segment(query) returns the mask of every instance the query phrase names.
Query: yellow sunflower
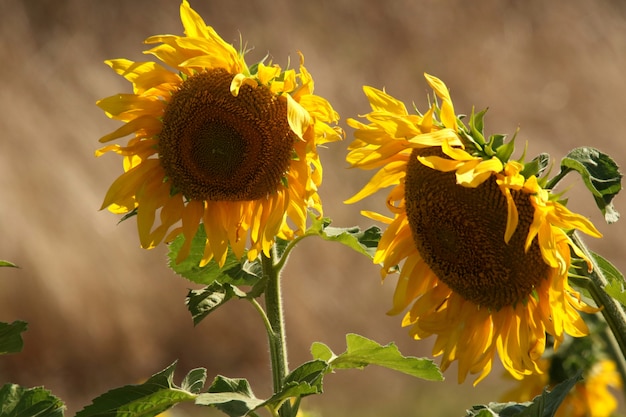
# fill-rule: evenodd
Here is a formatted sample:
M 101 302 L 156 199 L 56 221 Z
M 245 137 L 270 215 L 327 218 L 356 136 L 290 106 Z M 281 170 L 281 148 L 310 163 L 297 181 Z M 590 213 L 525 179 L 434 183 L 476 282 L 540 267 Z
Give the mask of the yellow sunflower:
M 576 385 L 567 395 L 554 416 L 558 417 L 610 417 L 617 408 L 617 401 L 610 389 L 621 389 L 622 383 L 614 362 L 607 359 L 596 361 L 584 375 L 584 379 Z M 529 401 L 541 394 L 546 386 L 551 387 L 562 381 L 552 381 L 550 371 L 551 361 L 543 358 L 539 365 L 544 374 L 534 374 L 524 378 L 519 386 L 505 394 L 503 400 L 519 402 Z
M 153 62 L 135 62 L 125 59 L 112 59 L 105 63 L 133 84 L 133 94 L 117 94 L 97 102 L 110 118 L 126 122 L 123 126 L 100 139 L 102 143 L 133 135 L 125 146 L 114 144 L 98 149 L 96 156 L 111 151 L 123 156 L 124 173 L 112 183 L 101 206 L 119 214 L 136 214 L 141 247 L 150 248 L 184 233 L 185 243 L 178 256 L 179 261 L 188 255 L 192 238 L 200 224 L 204 225 L 207 237 L 202 265 L 213 259 L 223 266 L 229 244 L 239 258 L 248 246 L 248 257 L 253 260 L 261 252 L 268 254 L 276 236 L 288 240 L 305 230 L 308 210 L 322 214 L 322 206 L 317 191 L 322 179 L 322 169 L 316 146 L 342 138 L 342 130 L 328 124 L 338 122 L 338 115 L 326 100 L 313 94 L 313 79 L 304 66 L 301 53 L 299 72 L 262 62 L 248 67 L 244 59 L 244 54 L 227 43 L 183 0 L 179 11 L 186 36 L 160 35 L 150 37 L 144 42 L 157 45 L 146 51 L 174 70 Z
M 567 234 L 574 228 L 596 237 L 602 236 L 587 219 L 568 210 L 550 191 L 541 187 L 542 181 L 521 162 L 509 160 L 514 142 L 504 143 L 504 135 L 494 135 L 487 141 L 482 134 L 482 112 L 471 116 L 468 128 L 457 117 L 447 88 L 441 80 L 425 74 L 437 97 L 425 114 L 409 114 L 404 104 L 385 92 L 371 87 L 363 88 L 373 110 L 365 116 L 369 124 L 350 118 L 347 124 L 356 129 L 347 159 L 352 167 L 379 170 L 364 188 L 345 203 L 356 202 L 385 187 L 393 186 L 386 200 L 393 219 L 370 211 L 362 214 L 389 224 L 379 243 L 374 262 L 382 265 L 383 279 L 403 261 L 390 314 L 398 314 L 411 305 L 402 322 L 416 340 L 436 335 L 433 355 L 442 355 L 441 367 L 445 370 L 454 360 L 458 361 L 458 378 L 461 383 L 468 374 L 477 374 L 476 384 L 490 372 L 496 351 L 506 369 L 517 378 L 540 370 L 538 362 L 545 348 L 547 333 L 553 335 L 558 346 L 566 333 L 575 336 L 587 335 L 587 328 L 578 311 L 592 311 L 568 283 L 571 249 L 580 257 L 585 258 Z

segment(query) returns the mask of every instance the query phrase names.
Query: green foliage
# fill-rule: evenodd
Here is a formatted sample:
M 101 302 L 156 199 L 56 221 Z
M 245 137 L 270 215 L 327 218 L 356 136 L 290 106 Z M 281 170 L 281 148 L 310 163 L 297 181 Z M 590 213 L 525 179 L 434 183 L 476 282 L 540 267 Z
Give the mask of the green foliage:
M 76 417 L 151 417 L 159 414 L 179 403 L 194 401 L 203 387 L 206 379 L 206 370 L 201 368 L 190 371 L 184 379 L 181 387 L 174 386 L 173 377 L 176 364 L 175 362 L 164 370 L 154 375 L 141 385 L 129 385 L 111 390 L 93 400 L 93 403 L 77 413 Z
M 62 417 L 65 407 L 63 402 L 42 387 L 31 388 L 27 389 L 14 384 L 6 384 L 0 388 L 0 417 Z
M 218 282 L 214 282 L 203 289 L 197 290 L 190 290 L 186 299 L 186 304 L 192 316 L 192 317 L 195 326 L 210 313 L 234 297 L 239 298 L 245 298 L 247 295 L 236 287 L 229 284 L 222 284 Z
M 207 393 L 199 394 L 195 402 L 198 405 L 212 406 L 222 411 L 232 417 L 244 416 L 250 412 L 262 406 L 265 402 L 255 397 L 246 379 L 234 379 L 218 376 L 214 380 Z
M 227 255 L 224 265 L 220 268 L 218 264 L 215 260 L 211 260 L 207 265 L 200 267 L 199 265 L 203 255 L 206 243 L 206 233 L 203 225 L 200 225 L 192 241 L 189 257 L 176 264 L 176 259 L 181 248 L 184 242 L 184 235 L 179 235 L 169 246 L 169 267 L 176 273 L 193 282 L 200 284 L 208 285 L 214 282 L 253 286 L 262 278 L 262 270 L 259 260 L 249 262 L 245 256 L 241 260 L 237 258 L 229 247 Z
M 611 157 L 594 148 L 588 147 L 579 147 L 569 152 L 567 156 L 561 161 L 561 171 L 558 176 L 562 177 L 569 172 L 574 171 L 578 172 L 581 176 L 585 184 L 593 195 L 597 205 L 604 215 L 607 223 L 615 223 L 619 218 L 619 214 L 615 209 L 612 203 L 613 198 L 618 194 L 621 189 L 621 180 L 622 176 L 617 165 Z
M 524 164 L 524 168 L 520 173 L 527 179 L 533 176 L 539 177 L 545 170 L 548 166 L 550 161 L 550 156 L 546 153 L 541 153 L 529 162 Z
M 363 231 L 358 227 L 339 228 L 330 226 L 331 222 L 330 218 L 322 218 L 313 221 L 311 227 L 306 231 L 306 235 L 316 235 L 327 241 L 331 241 L 340 243 L 370 258 L 373 258 L 379 241 L 382 235 L 380 228 L 373 226 Z
M 626 283 L 624 277 L 618 269 L 610 262 L 598 254 L 592 252 L 591 254 L 596 265 L 600 269 L 603 276 L 607 279 L 608 283 L 604 288 L 604 291 L 609 295 L 618 301 L 624 306 L 626 306 L 626 290 L 625 285 Z
M 20 352 L 23 348 L 23 341 L 21 335 L 27 328 L 27 323 L 23 321 L 15 321 L 12 323 L 8 323 L 0 322 L 0 355 L 3 354 L 15 353 Z
M 466 412 L 466 417 L 553 417 L 566 396 L 578 381 L 579 382 L 582 378 L 580 371 L 576 376 L 568 379 L 557 385 L 550 391 L 546 391 L 534 398 L 532 402 L 520 403 L 490 403 L 487 405 L 480 405 L 474 406 Z
M 442 381 L 443 377 L 437 365 L 430 359 L 403 356 L 399 351 L 396 345 L 392 343 L 383 346 L 362 336 L 354 334 L 348 334 L 346 338 L 347 350 L 338 356 L 333 353 L 328 346 L 318 342 L 314 343 L 311 348 L 311 352 L 314 358 L 329 363 L 328 373 L 337 369 L 362 369 L 369 365 L 377 365 L 423 379 L 434 381 Z

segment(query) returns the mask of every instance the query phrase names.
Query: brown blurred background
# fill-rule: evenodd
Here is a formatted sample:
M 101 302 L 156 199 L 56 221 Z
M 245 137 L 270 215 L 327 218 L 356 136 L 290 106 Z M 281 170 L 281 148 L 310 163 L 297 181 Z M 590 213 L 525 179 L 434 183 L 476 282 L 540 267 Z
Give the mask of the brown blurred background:
M 165 249 L 140 250 L 134 220 L 117 225 L 118 217 L 98 210 L 107 187 L 122 171 L 118 157 L 93 158 L 98 138 L 119 126 L 96 107 L 95 100 L 120 92 L 130 92 L 130 85 L 102 63 L 107 58 L 151 59 L 141 54 L 144 39 L 152 34 L 182 33 L 177 0 L 36 0 L 28 1 L 0 0 L 0 258 L 17 262 L 21 270 L 0 269 L 0 321 L 28 320 L 24 352 L 0 358 L 0 384 L 9 381 L 28 386 L 44 385 L 67 402 L 70 416 L 109 388 L 140 381 L 178 359 L 177 383 L 190 368 L 205 366 L 211 376 L 249 377 L 258 396 L 268 396 L 270 381 L 266 343 L 260 320 L 247 302 L 232 302 L 194 328 L 183 301 L 190 284 L 165 268 Z M 487 133 L 513 133 L 519 125 L 518 151 L 528 139 L 530 156 L 547 151 L 558 161 L 571 148 L 586 145 L 598 147 L 626 167 L 624 117 L 626 106 L 626 3 L 619 1 L 499 1 L 369 0 L 271 1 L 191 0 L 192 6 L 228 41 L 238 46 L 239 37 L 255 48 L 246 59 L 250 63 L 260 59 L 269 51 L 275 63 L 297 62 L 297 51 L 302 50 L 316 82 L 316 93 L 329 99 L 344 120 L 369 111 L 360 87 L 364 84 L 386 89 L 391 95 L 424 108 L 429 91 L 421 74 L 426 71 L 445 80 L 460 114 L 488 107 Z M 292 365 L 308 359 L 312 341 L 326 342 L 337 352 L 344 350 L 344 334 L 355 331 L 383 343 L 396 341 L 404 354 L 429 355 L 432 341 L 413 342 L 399 326 L 400 317 L 386 317 L 395 278 L 381 286 L 377 268 L 340 245 L 309 239 L 294 252 L 284 276 L 288 335 Z M 426 383 L 382 369 L 344 372 L 326 377 L 326 395 L 306 400 L 304 405 L 328 415 L 459 416 L 471 405 L 495 400 L 510 384 L 502 382 L 499 365 L 477 388 L 456 384 L 456 369 L 449 369 L 445 383 Z M 320 152 L 326 173 L 322 192 L 326 213 L 339 226 L 371 224 L 358 215 L 359 209 L 383 209 L 384 193 L 349 208 L 341 203 L 363 186 L 372 173 L 347 170 L 344 160 L 351 129 L 345 143 L 331 144 Z M 606 237 L 589 244 L 625 271 L 624 243 L 626 220 L 607 226 L 578 179 L 571 179 L 570 207 L 591 217 Z M 624 194 L 616 199 L 617 208 L 626 211 Z

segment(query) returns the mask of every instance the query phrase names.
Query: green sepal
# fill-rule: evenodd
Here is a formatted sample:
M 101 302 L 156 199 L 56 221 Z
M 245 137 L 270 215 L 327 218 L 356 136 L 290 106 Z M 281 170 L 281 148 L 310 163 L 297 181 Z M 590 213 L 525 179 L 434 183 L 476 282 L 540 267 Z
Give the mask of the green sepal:
M 20 352 L 23 348 L 23 340 L 21 336 L 22 332 L 26 331 L 28 324 L 25 322 L 20 320 L 9 323 L 0 322 L 0 355 Z
M 199 265 L 204 253 L 205 247 L 207 243 L 205 229 L 201 223 L 192 241 L 189 256 L 177 264 L 176 259 L 185 239 L 183 234 L 178 235 L 169 246 L 169 251 L 168 255 L 169 263 L 169 267 L 176 273 L 191 281 L 199 284 L 208 285 L 214 282 L 227 283 L 235 285 L 242 285 L 253 286 L 262 278 L 262 267 L 258 258 L 250 263 L 245 255 L 239 260 L 229 246 L 224 265 L 220 268 L 217 262 L 213 258 L 207 265 L 200 267 Z
M 401 354 L 394 342 L 383 346 L 365 337 L 355 334 L 348 334 L 346 337 L 347 351 L 337 356 L 324 344 L 315 342 L 310 349 L 314 359 L 326 361 L 329 365 L 328 373 L 337 369 L 362 369 L 369 365 L 377 365 L 423 379 L 434 381 L 443 381 L 443 376 L 437 365 L 431 360 L 426 358 L 406 357 Z
M 134 208 L 134 209 L 130 211 L 123 215 L 123 217 L 118 221 L 118 225 L 123 222 L 137 215 L 138 213 L 138 208 Z
M 561 171 L 557 177 L 562 177 L 569 172 L 574 171 L 578 172 L 581 176 L 585 184 L 593 195 L 597 205 L 602 212 L 608 224 L 613 223 L 619 219 L 619 214 L 615 209 L 612 203 L 613 198 L 618 194 L 622 187 L 621 182 L 622 175 L 615 161 L 609 156 L 594 148 L 588 147 L 579 147 L 569 152 L 561 162 Z
M 502 142 L 498 146 L 493 146 L 496 153 L 496 157 L 503 163 L 508 162 L 511 156 L 515 149 L 515 139 L 517 132 L 512 139 L 506 143 Z M 502 141 L 503 141 L 506 136 L 504 135 L 497 135 L 502 137 Z
M 541 153 L 529 162 L 524 164 L 524 167 L 521 173 L 526 179 L 530 178 L 531 176 L 540 177 L 545 170 L 548 166 L 550 162 L 550 158 L 549 154 L 545 153 Z
M 470 138 L 482 147 L 486 142 L 483 131 L 484 131 L 484 117 L 488 109 L 485 109 L 477 113 L 474 112 L 474 108 L 472 108 L 472 112 L 469 119 L 470 133 Z
M 0 260 L 0 267 L 10 267 L 19 268 L 17 265 L 11 262 L 4 260 Z
M 231 284 L 223 284 L 218 282 L 214 282 L 202 289 L 196 290 L 190 290 L 186 298 L 186 304 L 192 316 L 192 317 L 195 326 L 209 314 L 228 301 L 233 298 L 246 298 L 247 294 Z
M 557 385 L 550 391 L 546 391 L 534 398 L 532 402 L 516 403 L 512 402 L 504 403 L 490 403 L 487 405 L 476 405 L 466 411 L 466 417 L 553 417 L 560 405 L 571 390 L 582 378 L 580 371 L 577 375 L 562 382 Z
M 330 218 L 321 218 L 319 219 L 314 219 L 310 228 L 306 231 L 306 235 L 316 235 L 327 241 L 332 241 L 340 243 L 351 248 L 361 254 L 365 255 L 371 259 L 373 258 L 379 241 L 382 235 L 381 229 L 377 226 L 373 226 L 363 231 L 358 227 L 339 228 L 330 226 L 331 222 Z
M 63 402 L 43 387 L 25 388 L 15 384 L 6 384 L 0 388 L 0 417 L 62 417 L 64 414 L 65 407 Z
M 206 380 L 206 370 L 200 368 L 190 371 L 184 379 L 181 387 L 174 386 L 173 379 L 176 361 L 164 370 L 154 375 L 141 385 L 129 385 L 111 390 L 93 400 L 92 404 L 77 413 L 75 417 L 114 417 L 122 415 L 126 417 L 150 417 L 155 416 L 182 402 L 191 402 L 196 399 Z

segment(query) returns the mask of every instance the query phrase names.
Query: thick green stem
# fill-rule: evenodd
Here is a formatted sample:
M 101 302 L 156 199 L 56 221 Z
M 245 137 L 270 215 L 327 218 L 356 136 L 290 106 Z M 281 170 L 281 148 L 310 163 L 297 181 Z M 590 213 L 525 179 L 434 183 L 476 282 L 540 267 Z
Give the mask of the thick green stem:
M 589 284 L 587 288 L 597 305 L 602 308 L 602 314 L 612 332 L 614 339 L 614 345 L 609 347 L 619 349 L 614 349 L 614 358 L 616 362 L 623 381 L 626 381 L 626 313 L 620 303 L 603 290 L 609 283 L 594 258 L 591 252 L 578 235 L 574 232 L 573 237 L 574 243 L 582 250 L 592 263 L 593 268 L 592 272 L 584 271 L 584 275 L 590 279 Z
M 274 263 L 274 254 L 273 250 L 269 257 L 262 254 L 262 262 L 263 272 L 267 280 L 265 292 L 265 304 L 267 316 L 270 325 L 271 331 L 268 331 L 272 373 L 273 381 L 273 388 L 275 393 L 280 392 L 282 390 L 285 377 L 289 371 L 288 364 L 285 332 L 283 307 L 281 294 L 280 279 L 280 270 Z M 290 415 L 290 405 L 286 402 L 281 408 L 279 412 L 281 416 L 286 416 Z

